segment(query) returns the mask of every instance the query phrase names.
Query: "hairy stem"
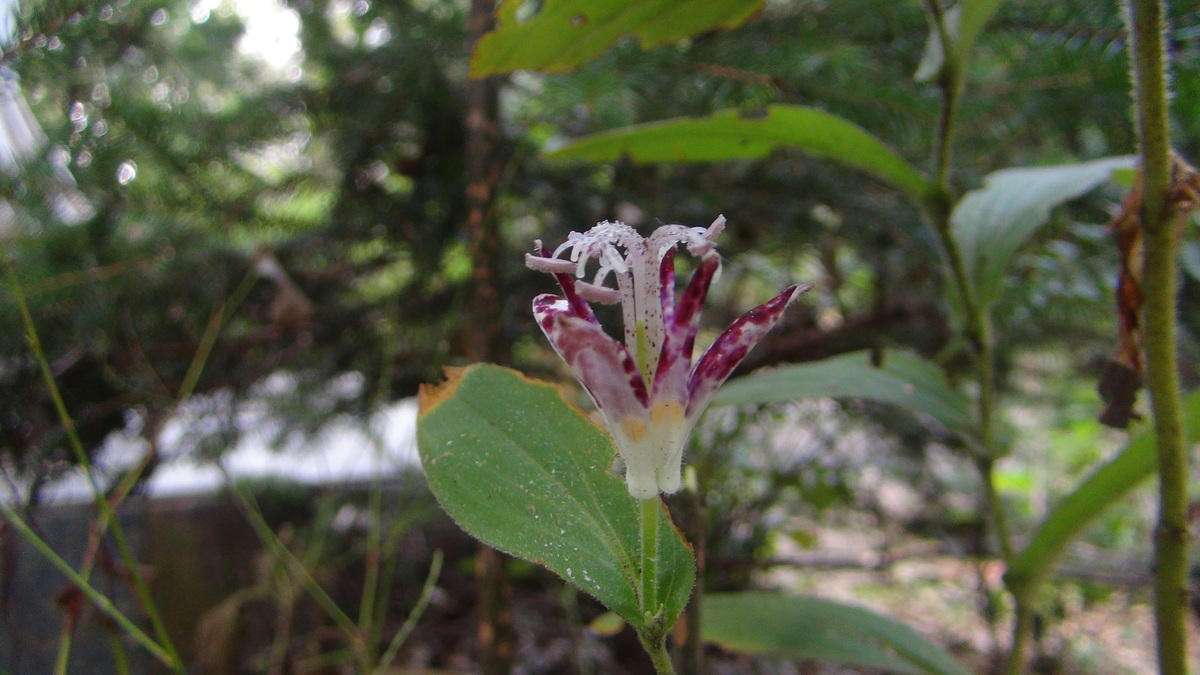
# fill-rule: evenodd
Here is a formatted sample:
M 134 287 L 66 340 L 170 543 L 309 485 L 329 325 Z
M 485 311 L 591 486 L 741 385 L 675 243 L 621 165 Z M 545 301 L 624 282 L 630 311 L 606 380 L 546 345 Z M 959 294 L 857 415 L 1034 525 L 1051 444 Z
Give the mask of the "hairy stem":
M 702 638 L 704 582 L 707 542 L 707 521 L 704 495 L 700 491 L 700 481 L 696 480 L 693 487 L 686 488 L 677 495 L 675 502 L 679 507 L 677 512 L 682 516 L 677 522 L 682 521 L 686 538 L 692 545 L 696 567 L 696 579 L 691 598 L 684 612 L 682 636 L 677 632 L 678 663 L 682 672 L 692 675 L 701 675 L 705 672 L 704 657 L 704 646 Z M 693 482 L 685 479 L 685 484 Z
M 644 648 L 650 657 L 658 675 L 674 675 L 675 670 L 668 651 L 666 645 L 665 635 L 654 640 L 648 639 L 644 636 L 641 636 L 641 641 Z
M 656 497 L 640 501 L 641 527 L 640 549 L 641 553 L 641 586 L 639 601 L 643 617 L 648 620 L 657 614 L 659 609 L 656 605 L 657 590 L 658 546 L 658 533 L 661 501 Z
M 1180 245 L 1176 222 L 1168 207 L 1172 160 L 1168 121 L 1167 60 L 1164 39 L 1165 4 L 1160 0 L 1128 0 L 1128 24 L 1143 187 L 1141 218 L 1143 230 L 1143 252 L 1144 334 L 1148 386 L 1152 404 L 1157 447 L 1160 505 L 1155 537 L 1155 608 L 1159 673 L 1187 673 L 1187 637 L 1185 624 L 1188 531 L 1187 496 L 1188 471 L 1177 363 L 1175 312 L 1177 301 L 1176 266 Z
M 662 622 L 663 607 L 658 603 L 659 529 L 659 522 L 663 508 L 662 500 L 658 496 L 640 501 L 640 577 L 639 608 L 642 614 L 642 624 L 638 629 L 639 639 L 654 664 L 656 671 L 659 675 L 673 675 L 675 671 L 666 644 L 667 627 Z

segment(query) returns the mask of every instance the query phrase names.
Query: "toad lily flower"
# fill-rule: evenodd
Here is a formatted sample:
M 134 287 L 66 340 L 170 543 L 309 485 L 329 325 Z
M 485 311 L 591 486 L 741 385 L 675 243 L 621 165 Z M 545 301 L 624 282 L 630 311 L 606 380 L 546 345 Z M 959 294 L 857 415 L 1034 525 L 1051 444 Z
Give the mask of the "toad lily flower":
M 681 482 L 681 463 L 685 440 L 721 384 L 781 316 L 788 305 L 812 286 L 794 285 L 734 321 L 693 365 L 692 358 L 702 304 L 721 264 L 714 241 L 726 224 L 723 215 L 707 228 L 664 225 L 645 239 L 623 222 L 603 222 L 584 233 L 574 232 L 550 255 L 537 240 L 534 254 L 525 256 L 529 268 L 554 274 L 564 295 L 542 294 L 533 301 L 533 313 L 547 338 L 591 396 L 615 442 L 626 469 L 626 481 L 631 496 L 642 500 L 677 491 Z M 624 343 L 606 335 L 588 303 L 621 304 L 624 327 Z M 679 243 L 700 260 L 690 281 L 676 302 L 674 255 Z M 592 258 L 600 265 L 592 282 L 581 281 Z M 604 283 L 615 276 L 615 288 Z M 569 260 L 559 257 L 569 250 Z

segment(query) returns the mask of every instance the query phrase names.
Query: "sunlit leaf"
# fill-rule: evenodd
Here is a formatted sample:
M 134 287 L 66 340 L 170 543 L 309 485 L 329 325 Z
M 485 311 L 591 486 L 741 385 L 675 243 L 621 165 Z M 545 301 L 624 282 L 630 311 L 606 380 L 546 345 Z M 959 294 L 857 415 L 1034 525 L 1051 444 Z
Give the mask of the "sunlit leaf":
M 1156 438 L 1152 429 L 1146 429 L 1139 434 L 1115 457 L 1100 467 L 1060 502 L 1042 523 L 1030 541 L 1011 564 L 1006 574 L 1006 583 L 1017 592 L 1034 587 L 1047 576 L 1066 550 L 1067 546 L 1087 528 L 1104 510 L 1123 499 L 1129 492 L 1156 472 Z M 1184 402 L 1184 422 L 1188 444 L 1200 443 L 1200 390 L 1189 395 Z
M 764 157 L 776 148 L 791 148 L 865 172 L 921 201 L 931 187 L 921 173 L 881 141 L 858 125 L 830 113 L 810 107 L 790 105 L 771 105 L 759 114 L 748 114 L 738 110 L 725 110 L 704 118 L 680 118 L 604 132 L 578 139 L 548 154 L 548 158 L 564 160 L 612 161 L 626 155 L 634 162 L 704 162 Z
M 731 650 L 884 670 L 888 672 L 936 675 L 969 675 L 968 671 L 943 650 L 904 624 L 866 609 L 813 596 L 791 596 L 761 592 L 706 594 L 704 601 L 703 639 Z
M 716 398 L 716 404 L 726 405 L 775 402 L 818 397 L 849 398 L 864 398 L 895 404 L 911 411 L 928 415 L 948 428 L 961 431 L 969 429 L 972 424 L 968 397 L 949 387 L 941 370 L 934 364 L 918 356 L 902 351 L 884 351 L 879 367 L 873 365 L 869 351 L 856 352 L 812 362 L 763 370 L 732 381 L 724 386 Z
M 527 0 L 505 0 L 498 9 L 498 27 L 480 40 L 471 62 L 471 74 L 476 77 L 524 69 L 551 72 L 569 71 L 598 55 L 619 39 L 628 36 L 636 37 L 644 49 L 679 40 L 713 29 L 737 27 L 761 7 L 763 0 L 546 0 L 536 14 L 527 18 L 519 16 Z
M 1132 166 L 1135 161 L 1135 157 L 1114 157 L 1077 164 L 1000 170 L 986 177 L 984 187 L 968 193 L 957 205 L 952 215 L 952 234 L 961 251 L 966 271 L 981 304 L 985 305 L 995 300 L 1001 290 L 1003 277 L 1021 244 L 1048 220 L 1052 209 L 1093 189 L 1111 178 L 1115 170 Z
M 639 610 L 640 507 L 629 495 L 624 480 L 609 471 L 615 454 L 610 438 L 550 385 L 530 380 L 514 371 L 485 364 L 450 371 L 448 383 L 422 389 L 417 445 L 430 486 L 441 505 L 466 531 L 496 549 L 544 566 L 595 597 L 635 627 L 646 623 Z M 687 602 L 695 578 L 691 551 L 662 509 L 660 513 L 658 596 L 670 626 Z

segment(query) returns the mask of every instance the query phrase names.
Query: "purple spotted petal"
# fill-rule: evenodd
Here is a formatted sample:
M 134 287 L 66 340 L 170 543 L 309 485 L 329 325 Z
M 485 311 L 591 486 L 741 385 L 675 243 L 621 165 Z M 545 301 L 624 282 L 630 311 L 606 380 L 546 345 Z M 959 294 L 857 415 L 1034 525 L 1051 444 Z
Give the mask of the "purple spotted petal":
M 720 267 L 720 255 L 711 251 L 702 258 L 680 300 L 675 313 L 674 330 L 681 348 L 682 359 L 687 363 L 691 362 L 696 334 L 698 330 L 700 314 L 710 286 Z
M 688 399 L 687 389 L 693 351 L 701 310 L 712 280 L 720 265 L 719 255 L 711 251 L 702 258 L 688 285 L 682 294 L 677 306 L 672 306 L 667 323 L 664 345 L 653 388 L 655 400 L 664 397 L 683 402 Z M 668 303 L 664 288 L 664 316 Z M 673 282 L 670 303 L 674 305 Z
M 663 319 L 660 287 L 661 259 L 670 249 L 655 250 L 648 240 L 637 243 L 635 249 L 631 249 L 629 258 L 633 288 L 634 324 L 635 331 L 640 328 L 642 343 L 637 345 L 637 332 L 634 333 L 634 348 L 644 361 L 647 380 L 652 382 L 662 348 L 665 330 Z
M 751 310 L 733 322 L 714 342 L 698 362 L 692 372 L 689 383 L 689 399 L 687 410 L 687 418 L 698 417 L 707 406 L 716 391 L 748 353 L 776 323 L 790 303 L 797 297 L 810 289 L 810 285 L 795 285 L 786 289 L 774 298 Z
M 665 326 L 669 327 L 673 319 L 675 299 L 675 271 L 674 267 L 675 249 L 671 248 L 665 253 L 660 264 L 659 273 L 659 291 L 662 316 Z
M 536 319 L 553 347 L 588 392 L 596 405 L 611 420 L 646 417 L 648 402 L 647 390 L 640 374 L 625 347 L 608 336 L 598 324 L 573 314 L 568 302 L 557 296 L 546 294 L 536 297 L 533 307 Z

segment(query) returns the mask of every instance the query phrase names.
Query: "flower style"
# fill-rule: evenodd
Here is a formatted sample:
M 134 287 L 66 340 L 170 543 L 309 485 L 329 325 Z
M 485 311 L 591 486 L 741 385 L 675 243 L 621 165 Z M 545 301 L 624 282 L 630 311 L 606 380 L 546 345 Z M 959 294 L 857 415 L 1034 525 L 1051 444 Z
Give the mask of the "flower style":
M 533 300 L 533 313 L 550 342 L 594 400 L 626 466 L 626 481 L 631 496 L 642 500 L 676 492 L 680 486 L 682 454 L 687 437 L 715 393 L 755 344 L 770 330 L 793 300 L 810 289 L 812 285 L 794 285 L 734 321 L 693 365 L 692 358 L 702 304 L 721 266 L 714 242 L 726 223 L 721 215 L 707 228 L 665 224 L 645 239 L 623 222 L 601 222 L 585 233 L 571 232 L 566 242 L 548 255 L 537 240 L 534 254 L 526 254 L 527 267 L 555 275 L 564 295 L 543 294 Z M 621 304 L 624 328 L 624 344 L 604 333 L 589 303 Z M 690 281 L 676 302 L 674 255 L 679 243 L 700 260 Z M 592 282 L 581 281 L 592 258 L 600 265 Z M 604 285 L 609 276 L 615 277 L 615 288 Z M 569 250 L 569 260 L 558 257 Z

